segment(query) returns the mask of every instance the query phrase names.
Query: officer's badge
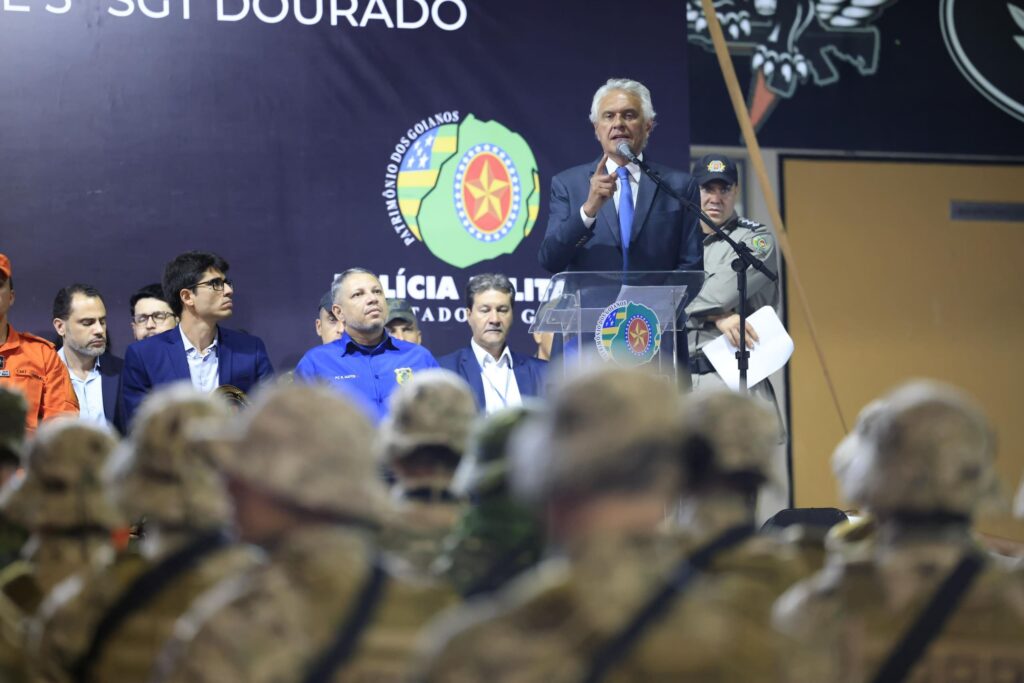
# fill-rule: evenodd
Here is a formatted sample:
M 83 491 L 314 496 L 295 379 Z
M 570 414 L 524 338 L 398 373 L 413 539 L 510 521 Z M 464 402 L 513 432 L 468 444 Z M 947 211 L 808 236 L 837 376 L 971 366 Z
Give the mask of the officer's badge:
M 763 258 L 769 254 L 771 247 L 769 240 L 764 236 L 758 235 L 753 238 L 751 242 L 753 250 L 758 257 Z
M 394 370 L 395 374 L 396 382 L 400 385 L 405 383 L 410 380 L 413 376 L 413 370 L 407 366 L 403 368 L 398 368 Z
M 726 164 L 721 160 L 711 160 L 707 165 L 707 170 L 712 173 L 720 173 L 726 171 Z

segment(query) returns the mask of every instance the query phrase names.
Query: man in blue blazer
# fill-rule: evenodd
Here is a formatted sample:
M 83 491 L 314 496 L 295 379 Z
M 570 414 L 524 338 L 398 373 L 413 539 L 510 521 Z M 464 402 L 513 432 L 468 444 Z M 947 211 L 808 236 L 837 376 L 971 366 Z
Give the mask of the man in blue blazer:
M 125 419 L 129 424 L 146 394 L 156 386 L 182 380 L 189 381 L 201 391 L 212 391 L 220 385 L 232 385 L 247 393 L 259 382 L 271 376 L 273 371 L 264 343 L 258 337 L 221 327 L 218 323 L 231 316 L 233 308 L 233 287 L 226 275 L 229 266 L 225 260 L 215 254 L 192 251 L 178 256 L 166 266 L 162 284 L 165 298 L 181 321 L 177 327 L 130 345 L 126 351 L 122 382 Z
M 624 141 L 641 159 L 655 118 L 649 90 L 638 82 L 626 79 L 611 79 L 596 92 L 592 102 L 591 117 L 596 136 L 604 152 L 600 160 L 568 169 L 553 177 L 548 226 L 539 251 L 540 264 L 552 273 L 567 271 L 598 271 L 703 270 L 702 235 L 694 212 L 687 210 L 618 152 L 617 147 Z M 688 173 L 647 162 L 675 190 L 699 206 L 699 189 Z
M 472 332 L 472 338 L 469 345 L 439 359 L 439 365 L 460 375 L 468 382 L 473 391 L 479 408 L 488 413 L 509 406 L 520 405 L 524 397 L 542 395 L 544 388 L 544 379 L 547 362 L 512 352 L 506 343 L 513 320 L 514 286 L 506 276 L 499 274 L 483 274 L 470 278 L 466 291 L 467 320 Z

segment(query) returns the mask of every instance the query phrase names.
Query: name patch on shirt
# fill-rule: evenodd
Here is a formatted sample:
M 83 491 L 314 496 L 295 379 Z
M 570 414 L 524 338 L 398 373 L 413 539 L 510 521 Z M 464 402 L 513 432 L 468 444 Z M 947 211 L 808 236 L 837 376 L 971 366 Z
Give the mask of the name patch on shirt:
M 346 375 L 338 375 L 334 376 L 334 379 L 337 380 L 356 379 L 358 375 L 354 374 L 350 374 Z

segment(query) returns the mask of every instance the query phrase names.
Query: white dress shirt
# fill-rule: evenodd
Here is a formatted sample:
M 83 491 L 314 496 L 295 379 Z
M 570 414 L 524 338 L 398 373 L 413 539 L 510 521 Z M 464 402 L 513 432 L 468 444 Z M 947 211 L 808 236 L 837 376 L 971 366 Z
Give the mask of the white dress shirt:
M 93 368 L 85 379 L 81 379 L 69 369 L 69 374 L 73 388 L 79 403 L 80 418 L 99 425 L 106 426 L 108 421 L 104 412 L 102 388 L 102 379 L 99 371 L 100 361 L 98 357 Z M 64 346 L 57 353 L 66 368 L 68 365 Z
M 632 200 L 635 209 L 638 193 L 641 170 L 639 166 L 635 163 L 630 163 L 625 166 L 629 174 Z M 587 216 L 581 204 L 580 210 L 580 214 L 584 224 L 588 229 L 592 226 L 596 220 L 596 216 L 592 217 Z M 618 164 L 611 159 L 606 160 L 606 168 L 609 174 L 617 175 Z M 617 214 L 618 209 L 621 189 L 617 182 L 613 199 Z M 643 159 L 642 152 L 637 158 Z
M 179 324 L 178 328 L 184 345 L 192 383 L 199 390 L 205 392 L 213 392 L 219 385 L 218 335 L 202 355 L 187 337 Z
M 495 411 L 508 406 L 518 406 L 522 404 L 522 400 L 514 372 L 513 361 L 507 344 L 497 360 L 490 353 L 477 344 L 475 340 L 471 340 L 471 347 L 481 369 L 481 378 L 484 390 L 485 404 L 485 412 L 489 414 Z

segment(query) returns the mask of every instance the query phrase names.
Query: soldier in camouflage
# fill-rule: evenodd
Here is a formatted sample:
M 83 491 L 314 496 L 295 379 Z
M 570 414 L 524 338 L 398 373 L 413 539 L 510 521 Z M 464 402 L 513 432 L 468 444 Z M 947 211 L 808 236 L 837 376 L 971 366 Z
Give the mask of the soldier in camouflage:
M 983 551 L 970 531 L 974 512 L 995 493 L 995 438 L 983 413 L 973 401 L 953 387 L 918 380 L 902 386 L 863 410 L 855 429 L 837 447 L 833 462 L 844 498 L 871 513 L 877 527 L 865 557 L 833 557 L 822 572 L 790 589 L 775 606 L 775 623 L 793 642 L 782 658 L 788 680 L 846 683 L 889 680 L 981 682 L 1024 680 L 1024 571 L 1003 568 Z
M 541 522 L 535 511 L 514 498 L 510 491 L 508 450 L 510 438 L 517 428 L 530 418 L 540 416 L 541 405 L 529 404 L 503 409 L 488 415 L 472 436 L 467 454 L 460 463 L 452 483 L 452 492 L 471 503 L 442 544 L 442 554 L 435 566 L 438 573 L 443 573 L 465 598 L 494 591 L 524 570 L 536 564 L 541 556 L 544 540 Z
M 41 425 L 23 457 L 24 473 L 8 482 L 0 493 L 0 512 L 13 523 L 27 530 L 30 535 L 22 551 L 22 559 L 5 566 L 0 577 L 0 671 L 16 681 L 25 673 L 26 665 L 22 650 L 29 617 L 34 614 L 45 596 L 65 579 L 90 562 L 94 556 L 111 549 L 113 532 L 124 524 L 101 483 L 101 469 L 117 443 L 107 430 L 69 417 L 60 417 Z
M 391 494 L 399 512 L 383 530 L 382 545 L 391 554 L 394 561 L 404 563 L 407 572 L 429 575 L 440 554 L 442 541 L 452 529 L 464 509 L 451 490 L 452 478 L 466 448 L 476 416 L 476 405 L 469 385 L 457 375 L 446 370 L 436 369 L 419 372 L 399 387 L 390 399 L 390 413 L 381 426 L 381 453 L 383 462 L 395 479 Z
M 518 429 L 512 445 L 512 481 L 515 492 L 547 519 L 552 556 L 490 598 L 469 603 L 431 628 L 420 672 L 421 680 L 454 683 L 473 681 L 583 681 L 591 661 L 640 607 L 681 555 L 678 541 L 658 530 L 679 489 L 678 445 L 679 397 L 670 383 L 650 374 L 609 366 L 595 366 L 572 378 L 556 391 L 546 412 Z M 622 680 L 649 680 L 644 669 L 630 669 Z
M 156 659 L 175 622 L 195 597 L 226 577 L 242 573 L 257 564 L 256 550 L 233 542 L 227 530 L 231 517 L 231 505 L 217 469 L 197 439 L 205 431 L 224 425 L 231 413 L 224 398 L 198 392 L 185 382 L 156 392 L 144 400 L 134 424 L 131 439 L 118 450 L 111 468 L 113 495 L 130 520 L 146 519 L 146 534 L 137 547 L 106 559 L 51 594 L 41 608 L 29 642 L 30 654 L 45 680 L 148 682 Z
M 413 643 L 421 625 L 454 599 L 452 592 L 399 580 L 389 573 L 375 542 L 375 531 L 389 515 L 389 501 L 373 459 L 373 427 L 360 409 L 330 388 L 301 385 L 266 387 L 213 445 L 226 475 L 241 536 L 262 546 L 268 552 L 267 564 L 234 580 L 226 580 L 198 599 L 179 623 L 157 670 L 156 681 L 204 682 L 399 681 L 407 678 Z

